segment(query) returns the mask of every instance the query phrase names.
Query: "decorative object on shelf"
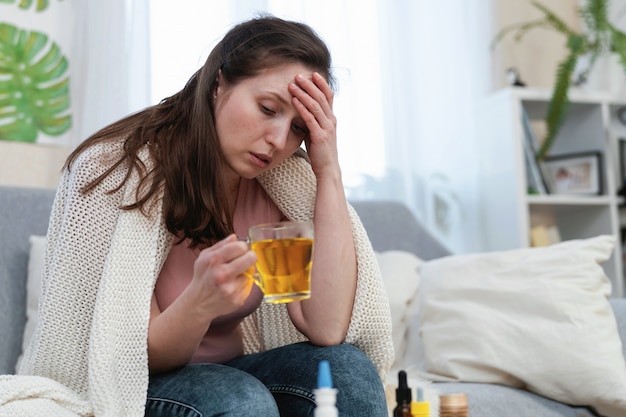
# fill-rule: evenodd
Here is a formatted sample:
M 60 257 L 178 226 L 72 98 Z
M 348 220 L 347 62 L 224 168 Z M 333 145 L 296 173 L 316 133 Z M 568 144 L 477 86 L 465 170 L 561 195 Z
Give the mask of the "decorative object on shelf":
M 547 126 L 546 136 L 536 157 L 541 160 L 546 157 L 565 119 L 569 104 L 568 91 L 574 80 L 574 73 L 577 66 L 580 62 L 588 62 L 587 66 L 576 78 L 576 82 L 585 82 L 598 57 L 616 54 L 622 67 L 626 74 L 626 34 L 618 29 L 609 22 L 607 16 L 608 0 L 587 0 L 579 12 L 585 24 L 585 29 L 579 32 L 569 27 L 564 21 L 543 5 L 535 1 L 530 2 L 544 14 L 542 18 L 507 26 L 498 32 L 492 43 L 493 47 L 510 33 L 515 32 L 514 40 L 519 41 L 530 30 L 536 28 L 550 29 L 562 34 L 567 38 L 567 46 L 569 53 L 559 64 L 557 68 L 555 82 L 545 118 Z
M 600 152 L 583 152 L 578 153 L 546 157 L 543 162 L 547 173 L 547 179 L 551 193 L 555 194 L 578 195 L 598 195 L 602 193 L 602 156 Z
M 523 87 L 527 85 L 521 80 L 521 78 L 518 69 L 514 67 L 511 67 L 507 69 L 506 74 L 509 85 Z
M 549 225 L 538 225 L 531 227 L 530 234 L 530 243 L 532 247 L 543 247 L 552 245 L 561 242 L 561 237 L 560 232 L 557 226 L 553 224 Z
M 0 22 L 0 140 L 27 142 L 36 142 L 40 133 L 51 136 L 59 136 L 71 129 L 72 121 L 70 110 L 70 82 L 68 73 L 69 63 L 58 44 L 49 38 L 48 34 L 40 31 L 20 28 L 12 23 Z M 34 13 L 44 12 L 48 7 L 48 0 L 37 0 Z M 32 5 L 33 1 L 21 1 L 16 5 L 21 9 L 27 9 Z M 0 3 L 16 3 L 16 0 L 1 0 Z M 6 20 L 6 11 L 3 16 Z
M 542 209 L 531 212 L 529 218 L 530 223 L 529 238 L 529 247 L 536 247 L 549 246 L 558 243 L 562 241 L 561 234 L 561 227 L 559 224 L 562 220 L 559 215 L 550 210 L 540 210 Z

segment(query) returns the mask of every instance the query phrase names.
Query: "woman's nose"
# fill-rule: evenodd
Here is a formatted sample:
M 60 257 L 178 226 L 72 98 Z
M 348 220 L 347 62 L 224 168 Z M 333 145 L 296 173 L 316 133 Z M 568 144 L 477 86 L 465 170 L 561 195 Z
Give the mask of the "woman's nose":
M 282 124 L 277 124 L 269 131 L 266 139 L 268 143 L 272 144 L 274 148 L 279 149 L 283 149 L 286 145 L 290 129 L 290 125 L 281 123 Z

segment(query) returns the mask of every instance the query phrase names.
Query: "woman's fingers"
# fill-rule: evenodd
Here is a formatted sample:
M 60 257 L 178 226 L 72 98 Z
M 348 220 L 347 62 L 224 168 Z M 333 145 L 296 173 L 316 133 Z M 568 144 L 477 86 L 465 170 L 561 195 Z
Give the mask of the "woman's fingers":
M 333 97 L 333 93 L 328 84 L 319 74 L 314 73 L 310 79 L 305 77 L 300 74 L 296 76 L 294 82 L 290 84 L 289 88 L 290 92 L 294 97 L 294 104 L 297 109 L 305 121 L 310 123 L 315 122 L 322 128 L 327 128 L 336 123 L 332 108 Z
M 331 109 L 332 109 L 334 97 L 334 94 L 330 86 L 326 80 L 318 72 L 314 72 L 312 76 L 312 80 L 315 84 L 325 96 L 328 103 Z
M 201 296 L 201 303 L 216 316 L 230 313 L 243 304 L 251 292 L 252 280 L 244 274 L 256 261 L 256 254 L 250 250 L 245 242 L 238 241 L 236 236 L 232 235 L 201 251 L 194 265 L 194 275 L 193 280 L 195 289 Z
M 226 272 L 230 274 L 234 273 L 238 274 L 251 265 L 248 264 L 256 262 L 256 255 L 251 251 L 246 243 L 238 240 L 232 235 L 227 238 L 200 252 L 199 258 L 205 258 L 207 263 L 215 267 L 222 267 L 226 268 Z

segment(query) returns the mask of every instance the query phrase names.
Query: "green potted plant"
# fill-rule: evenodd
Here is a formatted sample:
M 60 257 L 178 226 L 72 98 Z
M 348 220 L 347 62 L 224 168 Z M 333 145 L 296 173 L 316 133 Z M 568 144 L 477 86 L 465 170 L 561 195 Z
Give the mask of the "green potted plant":
M 506 36 L 513 33 L 516 41 L 521 40 L 526 33 L 535 28 L 542 28 L 556 31 L 565 36 L 568 53 L 564 59 L 557 66 L 555 81 L 545 118 L 546 126 L 546 135 L 537 154 L 537 159 L 541 160 L 547 155 L 561 127 L 566 115 L 569 103 L 568 92 L 572 83 L 583 83 L 587 78 L 597 59 L 607 54 L 616 54 L 623 70 L 626 74 L 626 34 L 619 30 L 609 22 L 607 15 L 608 7 L 608 0 L 587 0 L 586 4 L 579 9 L 579 13 L 585 24 L 585 28 L 579 32 L 570 27 L 552 11 L 538 2 L 532 1 L 532 5 L 542 12 L 543 16 L 537 19 L 507 26 L 498 32 L 493 41 L 493 47 Z M 588 60 L 588 65 L 574 81 L 573 77 L 577 64 L 583 60 Z

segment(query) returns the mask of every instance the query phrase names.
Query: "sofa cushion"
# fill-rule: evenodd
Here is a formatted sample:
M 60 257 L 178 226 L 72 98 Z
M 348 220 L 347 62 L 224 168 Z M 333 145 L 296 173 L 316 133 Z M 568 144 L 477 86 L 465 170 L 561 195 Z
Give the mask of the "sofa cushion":
M 52 204 L 56 191 L 52 189 L 24 188 L 0 186 L 0 230 L 3 237 L 0 242 L 0 374 L 14 373 L 16 361 L 21 351 L 23 330 L 26 319 L 26 287 L 29 246 L 28 237 L 34 234 L 42 235 L 46 233 Z
M 389 300 L 392 322 L 392 335 L 395 357 L 392 369 L 398 368 L 399 362 L 405 355 L 406 343 L 406 333 L 407 329 L 406 314 L 410 300 L 416 296 L 419 283 L 418 267 L 423 261 L 415 255 L 411 253 L 403 251 L 386 251 L 381 253 L 376 253 L 377 258 Z
M 19 365 L 24 352 L 29 344 L 38 322 L 38 306 L 41 293 L 41 279 L 46 241 L 46 236 L 33 235 L 29 237 L 30 247 L 28 265 L 27 290 L 26 299 L 26 313 L 27 317 L 22 340 L 22 352 L 18 359 L 16 370 L 19 369 Z
M 613 236 L 600 236 L 592 239 L 569 241 L 543 248 L 529 248 L 500 252 L 452 256 L 423 263 L 420 272 L 419 304 L 409 309 L 418 308 L 420 321 L 418 334 L 410 334 L 407 349 L 423 349 L 424 361 L 422 370 L 433 380 L 490 383 L 523 388 L 563 403 L 594 406 L 603 416 L 626 416 L 626 365 L 614 315 L 608 300 L 610 293 L 610 282 L 600 264 L 608 259 L 613 251 L 615 240 Z
M 617 320 L 618 328 L 618 332 L 620 336 L 622 343 L 622 348 L 624 357 L 626 358 L 626 298 L 611 298 L 610 302 Z
M 441 394 L 460 392 L 467 394 L 471 415 L 483 417 L 491 416 L 504 417 L 518 417 L 522 416 L 545 417 L 598 417 L 590 408 L 582 406 L 569 406 L 531 392 L 501 385 L 495 384 L 469 383 L 434 383 L 433 387 Z

